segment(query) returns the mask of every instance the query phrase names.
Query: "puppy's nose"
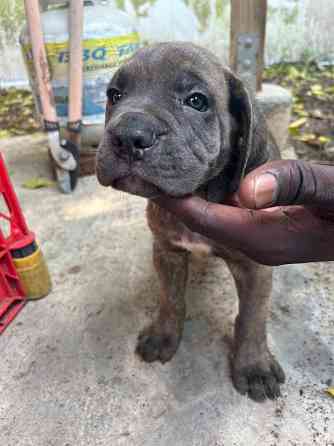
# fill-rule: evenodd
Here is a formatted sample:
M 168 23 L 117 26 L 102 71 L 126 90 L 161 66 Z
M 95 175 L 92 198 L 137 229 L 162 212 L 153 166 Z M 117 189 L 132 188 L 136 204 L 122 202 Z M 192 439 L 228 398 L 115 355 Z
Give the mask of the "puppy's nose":
M 145 152 L 152 148 L 157 138 L 157 134 L 154 123 L 152 120 L 143 113 L 132 112 L 132 113 L 123 114 L 117 122 L 108 129 L 111 135 L 111 141 L 113 148 L 120 156 L 129 155 L 134 159 L 137 160 L 143 159 Z

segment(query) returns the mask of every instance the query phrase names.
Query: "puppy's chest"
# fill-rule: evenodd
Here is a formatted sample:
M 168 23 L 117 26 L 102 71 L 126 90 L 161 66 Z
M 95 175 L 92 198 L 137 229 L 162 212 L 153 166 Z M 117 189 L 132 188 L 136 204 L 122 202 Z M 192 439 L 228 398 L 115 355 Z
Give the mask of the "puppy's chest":
M 150 202 L 147 211 L 148 222 L 152 232 L 160 239 L 175 247 L 180 248 L 192 253 L 197 256 L 205 256 L 213 254 L 217 251 L 216 250 L 213 242 L 205 237 L 188 229 L 183 223 L 170 213 L 159 207 Z
M 186 228 L 173 235 L 170 239 L 170 243 L 174 246 L 184 249 L 190 252 L 196 256 L 207 256 L 213 254 L 213 248 L 209 241 L 204 237 L 196 233 L 192 232 Z

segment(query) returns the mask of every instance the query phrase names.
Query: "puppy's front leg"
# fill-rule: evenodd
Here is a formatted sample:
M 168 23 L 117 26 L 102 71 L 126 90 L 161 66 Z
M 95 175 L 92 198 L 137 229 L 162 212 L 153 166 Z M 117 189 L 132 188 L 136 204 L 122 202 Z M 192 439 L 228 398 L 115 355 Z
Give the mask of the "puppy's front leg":
M 266 322 L 269 310 L 272 281 L 272 273 L 271 268 L 257 264 L 246 258 L 236 262 L 228 262 L 230 268 L 235 280 L 239 297 L 239 313 L 236 319 L 235 328 L 235 351 L 232 368 L 232 376 L 235 387 L 242 394 L 248 393 L 249 397 L 257 401 L 262 401 L 267 398 L 274 399 L 280 395 L 280 385 L 285 379 L 284 372 L 270 351 L 267 345 Z
M 170 360 L 175 353 L 179 345 L 182 335 L 186 309 L 184 297 L 185 293 L 188 273 L 188 253 L 184 251 L 174 251 L 169 249 L 156 239 L 153 246 L 153 257 L 155 268 L 158 274 L 161 288 L 160 299 L 160 308 L 157 320 L 151 325 L 143 330 L 139 336 L 136 351 L 142 359 L 149 363 L 158 360 L 164 363 Z

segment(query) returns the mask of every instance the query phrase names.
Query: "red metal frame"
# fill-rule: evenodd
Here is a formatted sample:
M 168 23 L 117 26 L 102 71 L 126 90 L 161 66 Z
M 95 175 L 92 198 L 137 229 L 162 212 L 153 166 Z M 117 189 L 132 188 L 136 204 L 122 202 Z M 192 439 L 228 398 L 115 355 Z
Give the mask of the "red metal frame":
M 0 335 L 26 303 L 26 299 L 18 276 L 12 259 L 8 248 L 8 244 L 2 233 L 0 233 Z
M 2 155 L 0 154 L 0 192 L 8 209 L 8 214 L 0 211 L 0 219 L 4 219 L 9 222 L 10 228 L 10 234 L 6 238 L 0 228 L 0 334 L 2 333 L 26 303 L 26 298 L 12 259 L 10 251 L 14 249 L 19 249 L 32 243 L 35 238 L 33 233 L 29 231 L 27 226 L 16 195 L 8 174 Z

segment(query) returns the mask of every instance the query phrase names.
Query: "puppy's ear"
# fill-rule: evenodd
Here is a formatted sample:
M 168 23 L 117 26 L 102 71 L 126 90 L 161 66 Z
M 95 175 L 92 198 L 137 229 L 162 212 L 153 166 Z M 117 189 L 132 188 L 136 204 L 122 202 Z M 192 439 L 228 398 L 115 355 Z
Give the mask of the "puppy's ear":
M 253 146 L 254 126 L 254 112 L 253 99 L 244 82 L 231 72 L 228 72 L 226 76 L 230 95 L 229 100 L 229 111 L 235 123 L 235 129 L 232 133 L 231 148 L 230 176 L 229 193 L 233 193 L 237 190 L 246 170 L 247 164 L 249 160 Z
M 226 69 L 225 77 L 229 94 L 228 111 L 231 117 L 230 144 L 230 158 L 228 163 L 222 172 L 215 178 L 209 182 L 207 192 L 209 201 L 216 202 L 223 202 L 226 196 L 236 191 L 239 187 L 240 182 L 244 175 L 249 158 L 253 147 L 254 119 L 253 101 L 251 95 L 241 79 L 230 71 Z
M 107 124 L 109 121 L 111 114 L 111 107 L 112 107 L 111 103 L 109 99 L 108 98 L 106 103 L 105 118 L 105 126 L 106 128 Z

